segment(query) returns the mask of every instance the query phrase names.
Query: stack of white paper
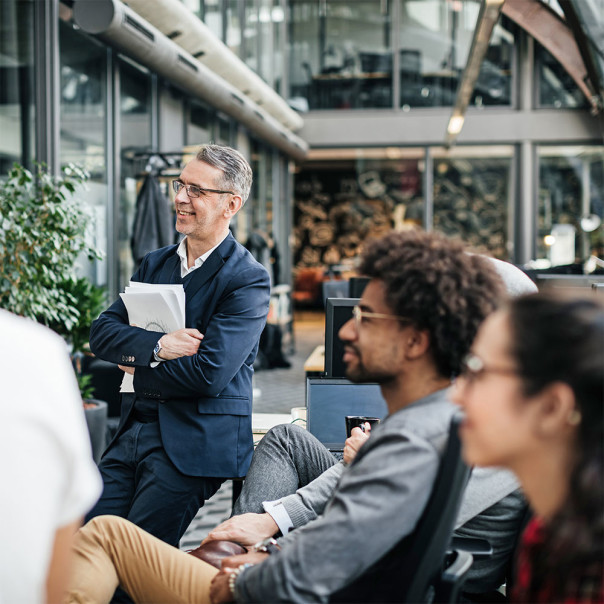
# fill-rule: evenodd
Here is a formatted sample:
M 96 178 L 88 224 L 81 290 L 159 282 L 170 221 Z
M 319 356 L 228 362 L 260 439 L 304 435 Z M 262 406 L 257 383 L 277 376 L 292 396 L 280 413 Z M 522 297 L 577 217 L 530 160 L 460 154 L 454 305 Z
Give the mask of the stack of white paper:
M 185 327 L 185 293 L 182 284 L 151 284 L 131 281 L 120 296 L 127 309 L 130 323 L 147 330 L 168 333 Z
M 128 312 L 129 323 L 143 329 L 165 333 L 176 331 L 185 327 L 185 293 L 182 284 L 151 284 L 131 281 L 120 296 Z M 133 392 L 133 376 L 126 373 L 122 381 L 121 392 Z

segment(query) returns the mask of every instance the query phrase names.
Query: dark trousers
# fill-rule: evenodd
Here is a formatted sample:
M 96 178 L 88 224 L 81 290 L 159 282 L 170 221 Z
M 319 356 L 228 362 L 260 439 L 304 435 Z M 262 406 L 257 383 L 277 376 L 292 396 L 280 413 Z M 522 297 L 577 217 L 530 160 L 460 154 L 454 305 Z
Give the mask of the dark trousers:
M 87 516 L 86 521 L 98 515 L 111 514 L 125 518 L 167 543 L 177 547 L 181 538 L 199 509 L 218 489 L 224 480 L 220 478 L 204 478 L 187 476 L 178 471 L 166 455 L 162 444 L 159 425 L 156 420 L 145 424 L 131 419 L 126 429 L 105 453 L 99 466 L 104 484 L 103 495 Z

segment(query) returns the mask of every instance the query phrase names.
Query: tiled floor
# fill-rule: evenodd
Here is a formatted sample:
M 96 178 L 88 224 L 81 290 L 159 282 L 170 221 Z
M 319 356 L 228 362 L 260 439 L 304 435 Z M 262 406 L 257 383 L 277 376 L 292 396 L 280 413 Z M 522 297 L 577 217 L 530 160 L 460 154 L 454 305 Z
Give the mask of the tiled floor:
M 263 370 L 255 373 L 254 386 L 257 391 L 254 398 L 253 411 L 259 413 L 289 413 L 291 408 L 305 405 L 305 384 L 304 363 L 316 346 L 324 343 L 324 317 L 323 313 L 300 312 L 295 314 L 294 330 L 295 353 L 286 357 L 292 364 L 291 368 Z
M 289 413 L 292 407 L 305 406 L 305 384 L 304 363 L 315 347 L 324 342 L 324 323 L 323 312 L 296 312 L 294 326 L 295 353 L 286 357 L 293 365 L 286 369 L 274 369 L 258 371 L 255 375 L 254 382 L 255 392 L 252 410 L 256 413 Z M 230 516 L 232 495 L 232 481 L 226 481 L 219 490 L 199 511 L 180 542 L 181 549 L 187 550 L 195 548 L 211 529 Z

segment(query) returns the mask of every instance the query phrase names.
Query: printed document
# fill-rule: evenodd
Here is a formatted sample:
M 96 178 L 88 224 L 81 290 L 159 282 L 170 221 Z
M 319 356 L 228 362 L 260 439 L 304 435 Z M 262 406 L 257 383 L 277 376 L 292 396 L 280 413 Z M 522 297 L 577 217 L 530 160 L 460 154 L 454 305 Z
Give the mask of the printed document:
M 120 296 L 128 312 L 129 323 L 146 330 L 167 333 L 179 330 L 185 327 L 185 293 L 182 284 L 151 284 L 131 281 Z M 120 391 L 123 392 L 134 392 L 132 375 L 125 372 Z

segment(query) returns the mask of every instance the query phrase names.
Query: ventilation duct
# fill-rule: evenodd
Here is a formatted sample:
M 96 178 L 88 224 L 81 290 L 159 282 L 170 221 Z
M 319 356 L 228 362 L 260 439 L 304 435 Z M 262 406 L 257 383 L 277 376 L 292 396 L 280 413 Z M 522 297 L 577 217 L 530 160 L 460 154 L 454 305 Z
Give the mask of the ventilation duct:
M 73 17 L 76 24 L 85 32 L 96 35 L 103 41 L 129 56 L 196 97 L 200 98 L 236 120 L 262 139 L 298 161 L 303 160 L 308 150 L 308 144 L 286 128 L 266 111 L 233 86 L 217 75 L 119 0 L 75 0 L 73 7 Z
M 290 108 L 286 101 L 228 48 L 213 32 L 210 28 L 193 13 L 179 0 L 128 0 L 128 6 L 194 57 L 266 110 L 270 114 L 292 131 L 297 131 L 304 125 L 300 115 Z

